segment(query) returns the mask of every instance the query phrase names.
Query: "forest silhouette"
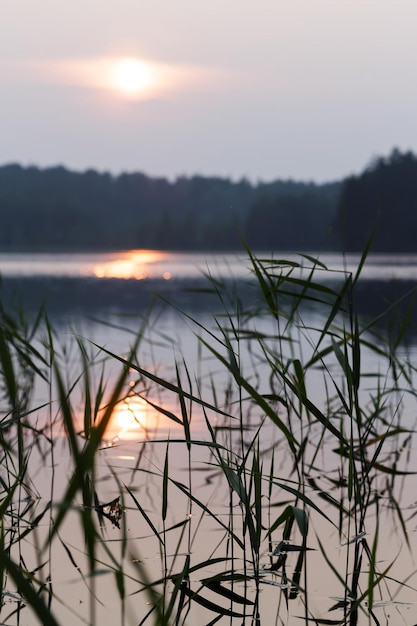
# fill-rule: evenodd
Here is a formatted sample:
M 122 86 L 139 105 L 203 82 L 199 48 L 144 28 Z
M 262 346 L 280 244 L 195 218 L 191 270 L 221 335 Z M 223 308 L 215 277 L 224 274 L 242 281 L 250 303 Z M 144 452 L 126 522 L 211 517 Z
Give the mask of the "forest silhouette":
M 333 250 L 360 251 L 376 228 L 373 250 L 383 252 L 417 252 L 417 157 L 410 152 L 394 150 L 389 156 L 374 159 L 362 174 L 340 181 L 323 184 L 286 180 L 252 183 L 245 179 L 235 182 L 225 178 L 196 176 L 180 177 L 173 181 L 162 178 L 153 178 L 141 173 L 126 173 L 116 176 L 91 170 L 80 172 L 69 171 L 62 166 L 44 169 L 13 164 L 0 167 L 0 251 L 47 251 L 116 250 L 141 248 L 175 250 L 241 250 L 243 240 L 254 250 L 298 251 Z

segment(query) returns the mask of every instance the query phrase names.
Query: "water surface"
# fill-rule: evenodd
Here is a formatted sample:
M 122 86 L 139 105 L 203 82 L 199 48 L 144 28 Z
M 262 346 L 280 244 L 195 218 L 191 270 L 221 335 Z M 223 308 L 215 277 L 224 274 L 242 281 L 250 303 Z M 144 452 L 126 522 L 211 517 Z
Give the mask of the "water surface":
M 185 389 L 234 416 L 229 419 L 189 402 L 191 438 L 198 443 L 211 441 L 206 418 L 223 446 L 241 459 L 262 423 L 260 444 L 266 468 L 275 449 L 275 477 L 277 481 L 296 480 L 282 434 L 257 406 L 244 405 L 244 431 L 234 430 L 242 399 L 231 378 L 198 337 L 223 355 L 228 354 L 218 336 L 217 322 L 273 337 L 268 346 L 283 349 L 282 358 L 290 364 L 296 358 L 307 362 L 324 323 L 320 307 L 305 308 L 300 315 L 298 329 L 289 343 L 290 331 L 261 315 L 247 320 L 234 317 L 234 287 L 237 295 L 254 294 L 249 261 L 243 255 L 227 254 L 210 255 L 136 251 L 119 253 L 34 255 L 0 254 L 0 269 L 8 296 L 19 294 L 32 306 L 48 293 L 56 350 L 71 393 L 75 424 L 82 446 L 86 397 L 80 376 L 84 366 L 79 341 L 90 357 L 90 383 L 96 391 L 102 376 L 111 385 L 122 366 L 99 347 L 124 358 L 139 331 L 143 333 L 137 352 L 137 364 L 154 376 L 177 383 L 176 367 Z M 137 625 L 149 609 L 146 593 L 138 594 L 139 562 L 144 563 L 149 575 L 158 580 L 163 570 L 159 544 L 124 486 L 134 493 L 159 532 L 163 532 L 161 505 L 164 465 L 169 445 L 169 477 L 184 484 L 192 483 L 193 494 L 225 523 L 242 524 L 241 510 L 236 500 L 231 514 L 229 505 L 230 491 L 207 446 L 195 444 L 188 450 L 183 426 L 169 417 L 169 413 L 180 418 L 182 409 L 175 395 L 140 377 L 133 369 L 128 376 L 132 394 L 119 404 L 108 429 L 96 465 L 96 492 L 102 503 L 121 495 L 124 507 L 125 535 L 108 523 L 103 531 L 105 544 L 131 577 L 126 580 L 126 626 Z M 37 381 L 32 405 L 39 408 L 52 397 L 49 408 L 36 410 L 33 418 L 38 427 L 46 425 L 54 443 L 53 449 L 47 441 L 32 451 L 31 464 L 39 507 L 51 498 L 57 503 L 74 469 L 57 401 L 57 388 Z M 53 591 L 67 602 L 55 605 L 63 625 L 89 623 L 88 606 L 92 596 L 90 583 L 79 574 L 86 575 L 85 545 L 77 522 L 81 504 L 79 495 L 61 533 L 80 571 L 57 544 L 51 554 Z M 179 541 L 179 531 L 167 535 L 168 561 L 173 571 L 180 571 L 188 554 L 194 564 L 219 555 L 229 555 L 227 539 L 214 518 L 202 514 L 202 509 L 194 504 L 191 511 L 180 490 L 170 483 L 167 527 L 186 522 L 191 532 Z M 416 430 L 416 398 L 406 393 L 406 372 L 393 372 L 390 360 L 380 358 L 372 343 L 383 348 L 384 332 L 379 339 L 368 335 L 371 347 L 362 351 L 361 366 L 364 374 L 359 392 L 364 407 L 370 405 L 370 392 L 388 387 L 393 376 L 401 377 L 400 392 L 379 407 L 387 429 L 398 422 L 404 430 Z M 395 291 L 412 288 L 417 276 L 417 255 L 379 256 L 370 256 L 362 274 L 362 310 L 367 316 L 377 315 L 394 297 Z M 334 618 L 329 609 L 344 589 L 320 557 L 315 534 L 325 540 L 329 556 L 341 571 L 346 567 L 344 540 L 326 525 L 324 537 L 321 517 L 313 511 L 309 561 L 311 610 L 324 619 Z M 406 549 L 401 531 L 387 512 L 381 534 L 382 558 L 395 563 L 390 573 L 395 580 L 410 574 L 409 587 L 394 597 L 405 604 L 397 607 L 386 589 L 380 590 L 378 615 L 383 621 L 391 611 L 399 623 L 410 626 L 410 602 L 415 602 L 417 582 L 413 566 L 414 548 Z M 97 596 L 96 623 L 105 626 L 121 623 L 118 595 L 110 557 L 104 550 L 100 557 L 105 565 L 93 588 Z M 312 463 L 310 478 L 327 490 L 330 480 L 337 481 L 341 469 L 334 445 L 323 446 L 317 459 L 313 457 L 321 441 L 321 428 L 309 429 L 309 452 L 305 460 Z M 233 343 L 243 376 L 262 393 L 270 393 L 271 378 L 264 354 L 253 341 Z M 279 588 L 272 585 L 280 580 L 265 569 L 265 583 L 262 590 L 263 626 L 275 625 L 278 614 L 290 626 L 299 624 L 303 608 L 299 598 L 292 603 L 289 617 L 278 605 Z M 310 399 L 319 407 L 325 406 L 332 382 L 344 379 L 339 360 L 332 358 L 310 370 L 306 382 Z M 320 254 L 320 262 L 331 268 L 330 273 L 319 267 L 316 280 L 337 281 L 355 268 L 360 258 Z M 406 529 L 412 534 L 416 527 L 413 476 L 399 485 Z M 216 295 L 186 290 L 190 287 L 212 286 L 203 275 L 229 280 L 223 303 Z M 185 623 L 209 623 L 215 615 L 195 606 Z M 417 340 L 412 333 L 400 350 L 415 364 L 417 352 Z M 290 498 L 278 489 L 271 505 L 276 519 Z M 398 457 L 397 443 L 390 440 L 382 461 L 391 468 Z M 148 309 L 155 288 L 175 304 Z M 212 566 L 195 574 L 190 581 L 191 589 L 199 589 L 200 579 L 217 573 Z M 417 471 L 414 443 L 409 441 L 407 471 Z M 286 261 L 311 265 L 310 260 L 293 255 L 275 255 L 274 262 L 285 256 Z M 293 423 L 294 436 L 301 439 L 308 420 Z M 44 327 L 37 339 L 39 349 L 44 351 L 48 333 Z M 375 529 L 375 519 L 370 517 L 365 527 L 371 543 Z M 261 563 L 267 568 L 270 556 L 266 544 Z M 335 512 L 322 501 L 323 507 L 330 515 Z M 244 593 L 243 585 L 236 584 L 235 592 Z M 383 493 L 383 481 L 374 486 Z M 316 497 L 306 484 L 307 494 Z M 40 532 L 49 530 L 46 521 Z
M 197 278 L 208 271 L 217 276 L 226 277 L 232 275 L 237 278 L 247 277 L 250 264 L 245 254 L 229 253 L 186 253 L 149 250 L 133 250 L 129 251 L 94 253 L 0 253 L 0 274 L 4 277 L 32 277 L 37 276 L 60 277 L 86 277 L 132 279 L 138 280 L 151 279 L 174 279 Z M 417 280 L 417 254 L 369 254 L 362 275 L 364 279 L 377 280 Z M 315 253 L 310 255 L 317 259 L 330 270 L 336 272 L 355 272 L 361 256 L 355 254 Z M 292 253 L 267 253 L 257 252 L 256 257 L 302 263 L 310 265 L 306 258 Z

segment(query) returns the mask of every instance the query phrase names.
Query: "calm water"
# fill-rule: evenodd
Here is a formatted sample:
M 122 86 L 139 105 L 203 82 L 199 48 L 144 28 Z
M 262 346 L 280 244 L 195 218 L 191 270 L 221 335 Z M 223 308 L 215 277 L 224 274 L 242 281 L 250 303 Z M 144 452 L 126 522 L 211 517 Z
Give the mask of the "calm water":
M 0 270 L 10 299 L 30 294 L 30 304 L 43 288 L 51 303 L 52 321 L 56 330 L 56 347 L 63 356 L 69 384 L 75 383 L 82 365 L 77 339 L 81 338 L 95 364 L 91 369 L 91 380 L 96 389 L 104 368 L 105 378 L 111 382 L 120 370 L 117 362 L 110 359 L 103 364 L 104 354 L 93 343 L 125 356 L 144 320 L 147 326 L 138 350 L 139 366 L 162 378 L 174 380 L 177 363 L 184 385 L 213 403 L 216 393 L 220 404 L 233 406 L 237 396 L 224 397 L 230 381 L 213 357 L 196 340 L 198 334 L 217 349 L 221 348 L 204 329 L 217 330 L 212 316 L 223 312 L 218 300 L 178 294 L 184 287 L 205 285 L 203 274 L 243 283 L 250 278 L 249 261 L 242 255 L 229 254 L 209 255 L 136 251 L 119 253 L 54 255 L 0 254 Z M 161 527 L 161 483 L 167 439 L 171 440 L 169 458 L 171 478 L 187 483 L 188 448 L 175 440 L 184 439 L 184 429 L 136 395 L 120 404 L 106 435 L 106 443 L 97 460 L 98 498 L 104 503 L 120 495 L 125 484 L 134 492 L 160 531 Z M 379 315 L 381 303 L 393 302 L 396 293 L 404 294 L 417 283 L 417 255 L 370 257 L 362 275 L 364 315 Z M 57 546 L 52 557 L 52 577 L 56 594 L 66 601 L 56 609 L 64 626 L 88 623 L 88 606 L 91 589 L 68 559 L 66 552 Z M 160 577 L 162 565 L 157 544 L 129 495 L 123 492 L 128 552 L 123 565 L 132 578 L 127 584 L 128 594 L 137 592 L 135 562 L 141 560 L 154 578 Z M 41 502 L 51 497 L 51 470 L 54 466 L 54 500 L 65 488 L 72 468 L 59 415 L 38 411 L 38 423 L 54 419 L 55 459 L 47 455 L 40 461 L 40 450 L 33 452 L 31 461 Z M 220 529 L 212 519 L 201 516 L 201 510 L 194 506 L 190 524 L 196 539 L 177 544 L 177 535 L 168 535 L 167 544 L 173 570 L 180 571 L 188 550 L 196 563 L 220 554 Z M 212 467 L 208 448 L 192 447 L 193 493 L 227 522 L 227 490 Z M 342 590 L 327 566 L 312 554 L 310 564 L 314 571 L 311 593 L 312 608 L 326 619 L 335 616 L 326 612 Z M 105 574 L 95 586 L 97 625 L 110 626 L 121 623 L 118 595 L 112 574 Z M 416 574 L 410 577 L 408 593 L 398 595 L 404 606 L 394 604 L 382 592 L 379 616 L 384 624 L 415 624 Z M 411 572 L 414 555 L 403 549 L 402 533 L 387 527 L 385 559 L 398 559 L 392 575 L 403 579 L 404 571 Z M 263 393 L 268 391 L 268 373 L 254 347 L 243 347 L 239 355 L 243 372 Z M 304 332 L 296 336 L 298 354 L 307 359 L 315 335 L 323 325 L 319 310 L 304 311 Z M 360 257 L 352 256 L 320 255 L 320 260 L 331 272 L 318 271 L 325 280 L 336 280 L 347 271 L 355 271 Z M 74 514 L 61 532 L 80 568 L 85 568 L 83 541 L 76 527 L 78 501 L 74 503 Z M 140 385 L 141 395 L 176 415 L 180 410 L 174 396 L 149 384 L 149 390 Z M 263 626 L 277 624 L 277 589 L 265 584 L 262 594 Z M 390 378 L 389 366 L 370 351 L 362 351 L 362 371 L 374 374 L 380 382 Z M 184 521 L 190 514 L 186 500 L 171 486 L 168 526 Z M 137 625 L 147 611 L 147 597 L 142 594 L 128 597 L 125 626 Z M 310 397 L 318 406 L 322 405 L 328 380 L 318 368 L 308 381 Z M 192 439 L 206 442 L 209 437 L 203 411 L 197 405 L 192 408 Z M 415 531 L 413 482 L 402 483 L 407 530 Z M 337 532 L 326 536 L 329 557 L 343 570 L 345 563 Z M 416 428 L 416 403 L 408 399 L 401 404 L 402 427 Z M 280 432 L 267 422 L 260 441 L 265 450 L 280 445 Z M 186 317 L 168 305 L 148 311 L 154 288 L 185 311 Z M 106 543 L 121 558 L 120 531 L 110 525 L 105 531 Z M 332 451 L 317 463 L 313 479 L 326 481 L 325 468 L 331 473 Z M 83 392 L 81 388 L 73 401 L 78 431 L 83 431 Z M 197 607 L 186 623 L 190 624 L 208 623 L 215 615 Z M 270 322 L 260 317 L 250 321 L 250 328 L 263 333 L 276 332 Z M 247 413 L 248 439 L 259 426 L 264 415 Z M 34 406 L 42 406 L 48 392 L 40 382 L 34 389 Z M 297 604 L 285 623 L 291 626 L 301 623 L 302 606 Z M 404 350 L 415 360 L 417 341 L 412 333 Z M 277 462 L 278 477 L 290 471 L 284 454 Z M 198 589 L 199 579 L 214 573 L 210 568 L 195 575 L 190 586 Z M 360 390 L 365 400 L 375 381 L 370 379 Z M 223 426 L 220 417 L 209 411 L 213 428 Z M 287 260 L 309 265 L 308 260 L 285 254 Z M 417 471 L 417 460 L 412 453 L 407 470 Z M 312 514 L 313 531 L 320 534 L 320 520 Z M 240 435 L 226 443 L 239 449 Z M 338 365 L 333 361 L 328 372 L 337 375 Z M 132 386 L 138 382 L 133 372 L 130 378 Z M 102 553 L 103 563 L 109 563 L 109 556 Z M 373 530 L 373 520 L 369 520 L 369 533 Z M 396 411 L 387 403 L 386 412 Z M 390 610 L 393 615 L 391 622 L 386 615 Z M 265 463 L 271 459 L 265 452 Z M 312 429 L 312 450 L 315 435 Z M 234 589 L 243 594 L 243 587 Z
M 254 278 L 250 260 L 243 254 L 177 253 L 143 250 L 122 252 L 79 254 L 0 254 L 1 294 L 5 302 L 35 313 L 46 303 L 49 314 L 67 319 L 77 316 L 93 316 L 102 318 L 113 313 L 140 314 L 148 310 L 150 302 L 160 305 L 164 299 L 186 311 L 212 312 L 218 303 L 207 291 L 208 278 L 229 282 L 232 294 L 234 281 L 239 281 L 239 296 L 246 303 L 252 300 Z M 404 312 L 410 304 L 417 284 L 417 255 L 369 255 L 356 287 L 355 301 L 359 313 L 371 318 L 379 315 L 395 302 L 400 301 L 399 311 Z M 356 255 L 319 254 L 315 271 L 315 280 L 320 283 L 337 284 L 351 273 L 355 277 L 360 258 Z M 299 265 L 291 270 L 294 277 L 306 277 L 312 266 L 311 260 L 303 256 L 281 253 L 271 258 L 277 271 L 287 272 L 293 263 Z M 412 315 L 410 321 L 410 331 L 417 332 L 416 316 Z M 259 253 L 257 257 L 270 260 L 271 255 Z
M 0 274 L 4 277 L 32 277 L 37 276 L 60 277 L 86 277 L 132 279 L 138 280 L 151 279 L 180 279 L 197 278 L 209 270 L 215 276 L 243 278 L 248 276 L 249 263 L 245 255 L 233 253 L 176 253 L 147 250 L 100 253 L 56 253 L 52 254 L 40 253 L 0 253 Z M 384 281 L 391 280 L 417 281 L 417 255 L 413 254 L 396 255 L 392 254 L 376 255 L 370 254 L 362 273 L 363 279 Z M 321 263 L 334 272 L 355 271 L 360 259 L 359 255 L 348 254 L 343 258 L 338 254 L 317 254 Z M 273 258 L 281 259 L 310 265 L 306 259 L 294 254 L 276 253 Z M 270 254 L 257 253 L 258 258 L 270 258 Z

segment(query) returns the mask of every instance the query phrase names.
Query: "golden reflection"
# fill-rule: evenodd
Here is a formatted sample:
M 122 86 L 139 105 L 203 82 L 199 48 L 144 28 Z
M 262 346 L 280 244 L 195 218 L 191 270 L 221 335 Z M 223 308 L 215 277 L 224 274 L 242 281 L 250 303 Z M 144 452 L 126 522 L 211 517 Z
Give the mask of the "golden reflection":
M 158 416 L 153 408 L 138 396 L 132 396 L 127 398 L 116 407 L 106 435 L 110 439 L 114 442 L 120 440 L 133 439 L 145 435 L 156 427 Z
M 142 280 L 148 278 L 156 278 L 161 277 L 168 281 L 171 277 L 170 272 L 164 271 L 159 274 L 156 265 L 161 262 L 167 259 L 167 254 L 156 251 L 148 250 L 141 250 L 137 251 L 130 251 L 121 253 L 108 261 L 103 262 L 94 266 L 93 271 L 94 276 L 101 278 L 107 278 L 130 279 Z
M 182 425 L 172 419 L 163 413 L 166 411 L 176 414 L 175 408 L 163 403 L 161 410 L 151 402 L 148 402 L 139 395 L 132 393 L 116 406 L 106 432 L 105 439 L 112 444 L 122 440 L 130 440 L 137 439 L 144 440 L 167 434 L 179 428 L 182 432 Z

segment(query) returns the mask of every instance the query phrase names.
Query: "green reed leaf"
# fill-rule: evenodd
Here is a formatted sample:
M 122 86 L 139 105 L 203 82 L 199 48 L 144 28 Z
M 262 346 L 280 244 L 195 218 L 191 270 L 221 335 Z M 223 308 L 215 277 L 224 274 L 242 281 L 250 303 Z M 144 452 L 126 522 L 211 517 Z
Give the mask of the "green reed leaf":
M 169 471 L 169 459 L 168 455 L 169 447 L 169 443 L 167 443 L 165 455 L 165 458 L 163 474 L 162 495 L 162 518 L 164 522 L 166 520 L 168 505 L 168 493 Z
M 220 583 L 218 580 L 210 579 L 206 579 L 201 581 L 204 587 L 207 587 L 211 591 L 228 599 L 232 602 L 249 606 L 256 604 L 251 600 L 246 597 L 242 596 L 222 585 Z
M 158 540 L 162 545 L 165 544 L 160 534 L 155 527 L 148 515 L 130 489 L 124 484 L 125 488 L 133 500 L 137 508 L 154 534 Z
M 187 444 L 188 451 L 190 449 L 190 442 L 191 438 L 190 434 L 189 419 L 187 409 L 185 402 L 185 398 L 183 393 L 179 371 L 177 362 L 175 365 L 176 373 L 177 384 L 179 391 L 178 397 L 180 404 L 182 418 L 182 422 L 184 427 L 184 433 Z
M 206 599 L 201 596 L 199 592 L 194 592 L 183 582 L 181 585 L 181 589 L 185 595 L 186 595 L 194 602 L 205 608 L 210 611 L 214 612 L 222 616 L 243 618 L 244 614 L 225 608 L 220 605 Z

